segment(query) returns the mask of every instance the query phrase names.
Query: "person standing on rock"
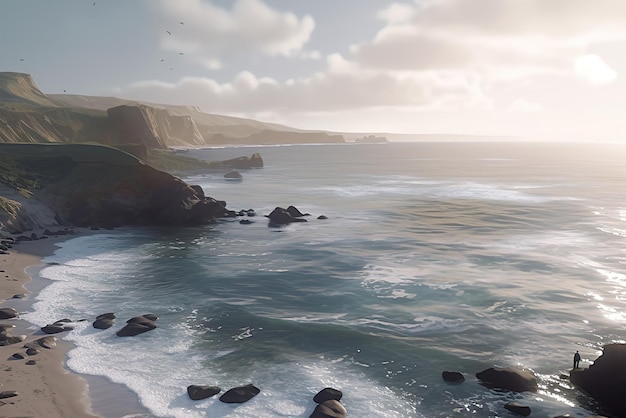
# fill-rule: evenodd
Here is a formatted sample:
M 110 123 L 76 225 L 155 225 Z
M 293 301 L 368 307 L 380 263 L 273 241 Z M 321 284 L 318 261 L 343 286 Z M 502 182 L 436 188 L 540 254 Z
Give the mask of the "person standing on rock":
M 574 353 L 573 365 L 573 369 L 575 369 L 579 368 L 579 364 L 581 360 L 581 355 L 580 357 L 579 351 L 576 351 L 575 355 Z

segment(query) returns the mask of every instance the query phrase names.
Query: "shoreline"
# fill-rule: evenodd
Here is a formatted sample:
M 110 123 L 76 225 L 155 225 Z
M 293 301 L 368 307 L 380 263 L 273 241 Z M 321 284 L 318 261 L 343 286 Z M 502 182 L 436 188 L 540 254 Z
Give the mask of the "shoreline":
M 13 344 L 0 346 L 0 393 L 14 391 L 18 395 L 0 399 L 0 416 L 9 417 L 86 418 L 118 418 L 123 416 L 150 417 L 149 412 L 139 401 L 135 394 L 123 386 L 109 381 L 105 377 L 82 375 L 71 371 L 66 365 L 67 354 L 73 347 L 71 343 L 62 339 L 62 335 L 50 335 L 57 338 L 57 346 L 51 349 L 41 348 L 36 355 L 28 356 L 24 345 L 49 335 L 40 332 L 37 326 L 17 316 L 16 318 L 0 320 L 0 324 L 15 326 L 7 330 L 9 335 L 25 337 L 23 341 Z M 53 255 L 59 244 L 74 238 L 96 232 L 77 230 L 75 234 L 57 236 L 17 243 L 4 254 L 0 254 L 0 308 L 13 308 L 20 312 L 30 310 L 39 291 L 47 286 L 45 279 L 39 280 L 38 273 L 45 265 L 43 258 Z M 14 353 L 23 354 L 23 360 L 13 357 Z M 14 299 L 14 295 L 24 296 Z M 32 360 L 36 364 L 26 364 Z

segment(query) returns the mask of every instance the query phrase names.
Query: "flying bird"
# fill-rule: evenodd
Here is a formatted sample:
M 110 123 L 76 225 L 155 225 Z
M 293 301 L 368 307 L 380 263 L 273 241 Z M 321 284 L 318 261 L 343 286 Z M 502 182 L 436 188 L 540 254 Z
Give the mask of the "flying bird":
M 179 55 L 184 55 L 184 53 L 183 52 L 179 52 Z
M 168 33 L 168 35 L 171 35 L 171 32 L 166 30 L 166 33 Z
M 184 24 L 181 20 L 179 23 L 180 25 L 184 25 Z
M 162 62 L 163 62 L 166 60 L 164 59 L 159 60 Z
M 21 57 L 19 61 L 24 61 L 23 57 L 22 59 Z

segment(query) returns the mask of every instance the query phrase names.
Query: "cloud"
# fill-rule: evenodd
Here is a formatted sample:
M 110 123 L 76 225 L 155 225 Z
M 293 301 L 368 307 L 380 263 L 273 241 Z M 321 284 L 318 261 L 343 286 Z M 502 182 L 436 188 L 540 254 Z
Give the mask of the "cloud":
M 594 54 L 588 54 L 577 58 L 576 58 L 574 66 L 576 75 L 581 79 L 592 85 L 606 85 L 614 82 L 617 78 L 617 73 L 598 56 Z
M 515 113 L 532 113 L 539 112 L 543 110 L 543 106 L 537 103 L 532 102 L 522 98 L 518 98 L 513 101 L 509 107 L 509 111 Z
M 327 70 L 306 77 L 294 78 L 282 83 L 270 77 L 258 77 L 250 71 L 243 71 L 234 76 L 231 81 L 221 83 L 213 79 L 204 77 L 185 77 L 174 83 L 147 81 L 139 82 L 120 90 L 119 94 L 147 101 L 159 103 L 175 102 L 200 106 L 204 111 L 214 113 L 242 113 L 250 115 L 262 112 L 322 112 L 390 107 L 436 108 L 440 109 L 464 107 L 491 107 L 491 101 L 482 92 L 479 80 L 466 78 L 462 75 L 427 72 L 419 74 L 396 74 L 367 70 L 337 54 L 332 54 L 327 59 Z
M 234 54 L 260 53 L 271 56 L 288 55 L 299 53 L 308 41 L 315 26 L 313 18 L 308 15 L 301 18 L 292 13 L 275 11 L 261 0 L 236 0 L 230 9 L 223 8 L 210 1 L 192 0 L 158 0 L 154 5 L 155 11 L 162 21 L 171 22 L 174 27 L 170 29 L 170 35 L 163 31 L 161 46 L 164 50 L 180 51 L 197 54 L 206 59 L 215 59 L 224 54 Z
M 626 39 L 626 3 L 622 0 L 600 0 L 596 2 L 581 0 L 430 0 L 417 2 L 413 7 L 406 4 L 393 4 L 378 14 L 385 24 L 371 42 L 365 42 L 355 49 L 355 59 L 365 67 L 394 70 L 442 70 L 477 71 L 492 79 L 518 77 L 541 73 L 569 72 L 573 58 L 582 54 L 588 47 L 600 43 Z

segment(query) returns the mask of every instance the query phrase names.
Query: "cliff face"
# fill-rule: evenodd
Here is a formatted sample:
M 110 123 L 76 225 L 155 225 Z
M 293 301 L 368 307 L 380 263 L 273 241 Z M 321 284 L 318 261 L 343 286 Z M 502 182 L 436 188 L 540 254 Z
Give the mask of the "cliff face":
M 5 102 L 11 102 L 15 104 L 23 104 L 39 106 L 52 107 L 56 106 L 49 98 L 38 89 L 30 75 L 21 73 L 5 72 L 0 74 L 0 101 Z
M 34 227 L 45 227 L 44 223 L 53 221 L 53 225 L 106 226 L 135 225 L 190 225 L 206 223 L 229 214 L 224 202 L 205 196 L 200 188 L 190 186 L 174 176 L 147 166 L 131 155 L 110 147 L 95 145 L 0 144 L 0 190 L 5 197 L 0 202 L 0 228 L 16 233 Z M 6 197 L 8 189 L 11 193 L 10 198 Z

